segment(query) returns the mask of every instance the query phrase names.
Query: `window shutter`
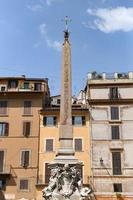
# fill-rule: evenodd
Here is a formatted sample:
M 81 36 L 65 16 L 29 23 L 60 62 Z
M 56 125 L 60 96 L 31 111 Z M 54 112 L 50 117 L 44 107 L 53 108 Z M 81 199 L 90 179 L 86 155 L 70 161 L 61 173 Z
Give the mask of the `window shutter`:
M 49 179 L 51 174 L 51 171 L 49 167 L 48 168 L 48 163 L 45 163 L 45 183 L 48 184 L 49 183 Z
M 72 117 L 72 125 L 74 125 L 74 121 L 75 117 L 73 115 Z
M 21 166 L 25 167 L 24 166 L 25 155 L 25 151 L 22 151 L 21 154 Z
M 43 125 L 46 126 L 46 117 L 43 117 Z
M 25 151 L 25 156 L 24 165 L 26 168 L 29 164 L 29 151 Z
M 0 172 L 3 172 L 4 164 L 4 151 L 0 151 Z
M 79 139 L 75 139 L 75 151 L 82 151 L 82 139 L 78 138 Z
M 9 132 L 9 123 L 5 123 L 5 136 L 8 136 Z
M 85 116 L 82 116 L 82 125 L 86 125 Z
M 54 126 L 56 126 L 57 122 L 57 117 L 55 115 L 53 118 L 54 122 Z
M 119 132 L 119 126 L 111 126 L 112 138 L 113 139 L 120 139 Z
M 117 107 L 111 107 L 111 119 L 114 120 L 118 120 L 119 118 L 119 108 Z
M 112 156 L 113 168 L 113 174 L 116 175 L 121 175 L 121 153 L 119 152 L 112 152 Z
M 46 139 L 46 151 L 53 151 L 53 139 Z
M 20 180 L 20 190 L 28 190 L 28 180 L 24 179 L 26 180 Z
M 27 137 L 31 134 L 30 133 L 31 123 L 29 122 L 23 122 L 23 135 Z

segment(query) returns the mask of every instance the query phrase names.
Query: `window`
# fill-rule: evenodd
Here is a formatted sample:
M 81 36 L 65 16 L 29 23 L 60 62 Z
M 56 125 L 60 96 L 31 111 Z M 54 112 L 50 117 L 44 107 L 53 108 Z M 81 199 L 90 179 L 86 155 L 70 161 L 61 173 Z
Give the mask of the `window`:
M 0 136 L 8 136 L 9 128 L 9 124 L 5 122 L 0 122 Z
M 23 122 L 23 134 L 26 138 L 27 137 L 30 135 L 31 126 L 31 122 Z
M 4 179 L 0 179 L 0 190 L 5 190 L 6 184 L 6 180 Z
M 60 104 L 61 100 L 59 99 L 57 99 L 57 104 Z
M 20 190 L 26 191 L 29 190 L 29 181 L 26 179 L 21 179 L 20 182 Z
M 113 175 L 121 175 L 122 174 L 121 169 L 121 153 L 119 152 L 112 152 L 112 157 L 113 171 Z
M 53 150 L 53 139 L 46 139 L 46 152 L 52 152 Z
M 51 171 L 48 165 L 48 163 L 45 163 L 45 183 L 48 184 L 49 182 L 50 177 L 51 173 Z
M 0 172 L 3 172 L 4 168 L 4 151 L 0 151 Z
M 25 151 L 21 151 L 21 165 L 22 167 L 27 168 L 29 165 L 30 151 L 28 150 L 23 150 Z
M 41 91 L 42 87 L 42 84 L 40 83 L 35 83 L 34 86 L 34 90 L 37 91 Z
M 24 115 L 31 115 L 31 108 L 32 104 L 31 101 L 24 101 Z
M 56 122 L 57 120 L 56 116 L 46 116 L 48 117 L 44 117 L 43 120 L 43 125 L 46 126 L 56 126 Z
M 114 87 L 110 88 L 110 99 L 118 99 L 118 88 L 117 87 Z
M 119 107 L 111 107 L 111 120 L 119 120 Z
M 119 128 L 119 126 L 117 125 L 113 125 L 115 126 L 111 126 L 111 128 L 112 140 L 116 140 L 120 139 Z
M 9 80 L 8 83 L 8 87 L 11 88 L 15 88 L 13 89 L 17 88 L 18 85 L 18 81 L 16 80 Z
M 0 115 L 6 115 L 7 113 L 7 101 L 0 101 Z
M 82 151 L 82 139 L 78 138 L 76 138 L 75 141 L 75 151 Z
M 114 190 L 114 192 L 122 192 L 122 184 L 120 183 L 115 183 L 113 184 Z
M 29 89 L 29 82 L 24 82 L 24 89 Z
M 85 117 L 86 116 L 73 116 L 72 119 L 72 124 L 75 125 L 80 125 L 78 126 L 82 125 L 81 126 L 86 124 Z

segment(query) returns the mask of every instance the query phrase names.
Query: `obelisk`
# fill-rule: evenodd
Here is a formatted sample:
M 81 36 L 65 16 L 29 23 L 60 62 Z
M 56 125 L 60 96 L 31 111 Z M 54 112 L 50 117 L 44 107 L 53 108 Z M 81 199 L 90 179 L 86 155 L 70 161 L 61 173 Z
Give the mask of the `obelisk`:
M 43 192 L 43 196 L 45 200 L 80 200 L 84 199 L 90 196 L 88 195 L 92 192 L 90 188 L 83 188 L 82 185 L 82 180 L 79 169 L 81 167 L 82 163 L 77 160 L 74 155 L 73 144 L 73 140 L 72 117 L 72 99 L 71 68 L 71 48 L 69 40 L 69 33 L 67 25 L 68 21 L 68 17 L 65 18 L 66 28 L 64 32 L 64 40 L 62 54 L 62 68 L 61 95 L 60 116 L 59 139 L 60 147 L 59 147 L 57 155 L 55 159 L 51 162 L 49 166 L 51 169 L 51 175 L 48 187 L 44 188 Z

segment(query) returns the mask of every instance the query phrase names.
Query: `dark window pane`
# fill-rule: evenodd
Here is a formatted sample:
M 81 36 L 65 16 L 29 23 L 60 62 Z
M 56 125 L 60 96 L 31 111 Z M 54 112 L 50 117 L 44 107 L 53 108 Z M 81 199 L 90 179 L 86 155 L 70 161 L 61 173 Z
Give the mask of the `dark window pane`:
M 111 126 L 112 139 L 115 140 L 116 138 L 116 140 L 120 139 L 119 130 L 119 126 Z
M 57 104 L 60 104 L 61 100 L 60 102 L 60 99 L 57 99 Z
M 37 91 L 41 91 L 42 87 L 41 89 L 42 85 L 41 83 L 35 83 L 34 86 L 34 90 Z
M 24 89 L 29 89 L 29 82 L 24 82 Z
M 113 175 L 121 175 L 121 153 L 119 152 L 112 152 L 112 157 L 113 171 Z
M 46 151 L 51 151 L 49 152 L 53 151 L 53 139 L 46 139 Z
M 26 115 L 30 115 L 31 113 L 31 104 L 32 106 L 31 101 L 24 101 L 24 114 Z
M 114 88 L 110 88 L 110 99 L 118 99 L 118 88 L 116 87 L 112 87 Z
M 0 136 L 8 136 L 9 128 L 9 124 L 5 122 L 0 122 Z
M 18 84 L 18 80 L 9 80 L 8 83 L 8 87 L 11 88 L 15 88 L 13 89 L 17 88 Z
M 0 101 L 0 115 L 4 115 L 7 114 L 7 101 Z
M 119 120 L 119 108 L 117 107 L 111 107 L 111 120 Z
M 75 139 L 75 151 L 82 151 L 82 139 Z
M 122 192 L 122 184 L 120 183 L 115 183 L 113 184 L 114 188 L 114 192 Z
M 22 179 L 24 180 L 20 180 L 20 190 L 28 190 L 28 180 L 26 179 Z
M 49 179 L 51 174 L 51 171 L 49 167 L 48 168 L 48 163 L 45 163 L 45 183 L 48 184 L 49 183 Z

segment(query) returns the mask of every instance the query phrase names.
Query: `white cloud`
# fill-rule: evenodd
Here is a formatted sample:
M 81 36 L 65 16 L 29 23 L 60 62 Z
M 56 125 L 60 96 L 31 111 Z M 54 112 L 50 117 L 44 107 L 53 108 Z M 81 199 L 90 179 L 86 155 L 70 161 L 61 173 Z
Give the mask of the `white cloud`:
M 46 0 L 46 4 L 49 6 L 53 3 L 60 2 L 64 1 L 62 0 Z
M 43 9 L 43 5 L 39 4 L 36 4 L 32 5 L 27 5 L 26 7 L 32 11 L 36 12 L 37 11 L 41 11 Z
M 56 40 L 54 41 L 50 39 L 47 33 L 47 28 L 46 24 L 41 24 L 39 27 L 41 35 L 44 41 L 46 42 L 47 46 L 56 50 L 59 51 L 61 50 L 62 44 L 61 42 Z
M 133 31 L 133 9 L 132 7 L 128 8 L 124 7 L 119 7 L 115 8 L 111 8 L 109 9 L 105 8 L 101 8 L 94 10 L 89 9 L 87 10 L 88 14 L 93 16 L 97 18 L 95 20 L 94 18 L 93 25 L 92 23 L 91 28 L 95 28 L 98 29 L 103 32 L 107 33 L 119 31 L 125 31 L 123 32 Z M 90 28 L 90 25 L 89 24 L 86 24 L 86 26 L 88 25 Z

